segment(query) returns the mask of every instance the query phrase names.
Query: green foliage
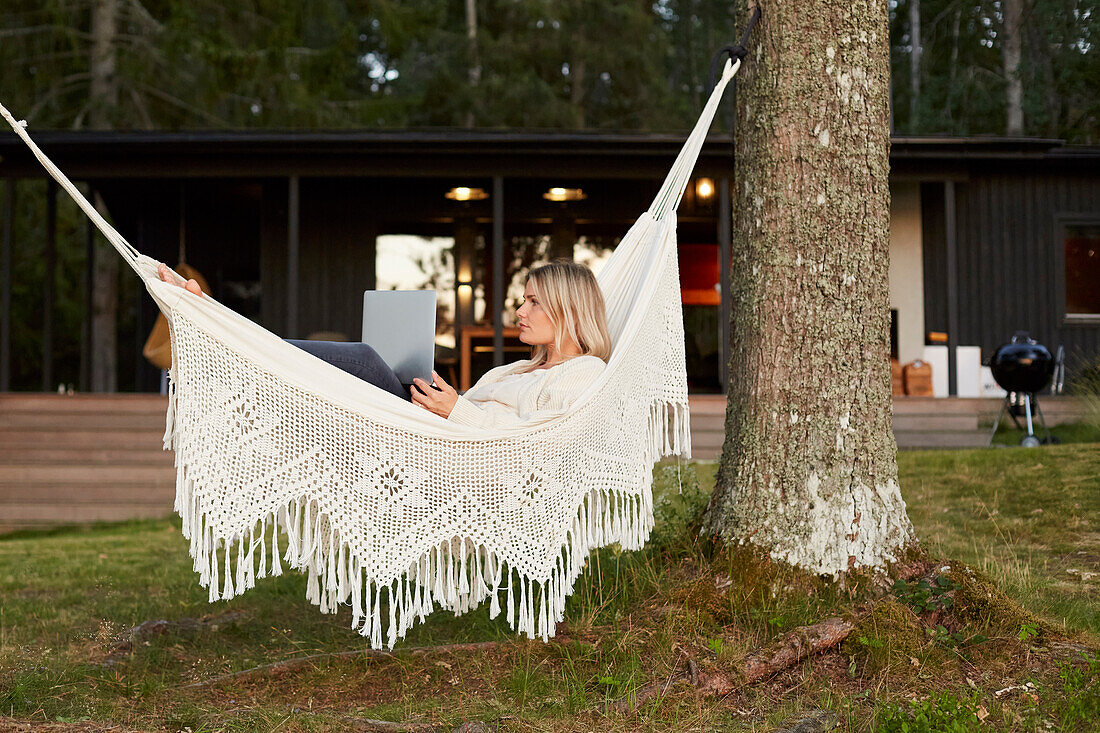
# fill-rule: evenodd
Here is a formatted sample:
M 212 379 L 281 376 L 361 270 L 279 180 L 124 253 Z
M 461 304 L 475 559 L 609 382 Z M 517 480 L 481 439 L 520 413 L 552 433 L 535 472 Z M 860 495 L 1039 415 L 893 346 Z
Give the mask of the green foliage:
M 951 631 L 941 624 L 934 629 L 929 629 L 928 632 L 935 642 L 943 647 L 952 648 L 962 647 L 971 644 L 976 644 L 989 640 L 984 635 L 978 634 L 968 634 L 963 631 Z
M 214 0 L 149 0 L 120 3 L 115 39 L 117 98 L 90 95 L 91 16 L 86 4 L 54 0 L 9 0 L 0 14 L 0 65 L 6 101 L 38 127 L 85 127 L 96 117 L 115 129 L 220 127 L 307 128 L 443 126 L 665 130 L 687 128 L 703 105 L 713 52 L 737 41 L 747 13 L 738 4 L 713 0 L 559 0 L 476 0 L 477 47 L 467 42 L 464 3 L 435 0 L 323 0 L 307 3 L 273 0 L 256 3 L 221 3 Z M 905 134 L 976 134 L 1004 132 L 1005 106 L 1000 8 L 997 4 L 943 0 L 899 0 L 890 6 L 890 44 L 895 130 Z M 1025 50 L 1022 61 L 1026 134 L 1097 142 L 1100 73 L 1088 54 L 1096 42 L 1097 0 L 1032 0 L 1025 4 Z M 911 119 L 909 8 L 920 1 L 922 54 L 920 95 Z
M 91 16 L 82 6 L 55 0 L 44 3 L 14 0 L 0 17 L 0 27 L 10 32 L 0 47 L 6 101 L 36 127 L 85 127 L 98 112 L 114 129 L 221 127 L 308 128 L 450 126 L 557 128 L 671 129 L 687 127 L 700 109 L 707 58 L 733 36 L 733 17 L 726 4 L 710 0 L 694 3 L 687 14 L 636 0 L 477 1 L 477 48 L 467 42 L 463 4 L 438 0 L 321 0 L 309 3 L 273 0 L 257 4 L 164 0 L 120 4 L 118 27 L 109 45 L 115 53 L 117 98 L 90 97 Z M 708 41 L 673 51 L 672 40 L 687 26 L 706 25 L 700 36 Z M 684 70 L 669 72 L 668 63 L 680 63 Z
M 890 5 L 892 97 L 895 131 L 911 135 L 942 133 L 960 135 L 1005 133 L 1005 80 L 1003 64 L 1004 37 L 1001 4 L 944 0 L 898 0 Z M 1024 133 L 1028 135 L 1062 138 L 1079 143 L 1095 144 L 1100 137 L 1100 101 L 1094 91 L 1100 81 L 1100 71 L 1093 57 L 1097 36 L 1095 19 L 1100 9 L 1096 0 L 1066 3 L 1059 0 L 1031 0 L 1024 2 L 1023 53 L 1019 72 L 1023 88 Z M 913 43 L 909 21 L 910 7 L 917 2 L 921 19 L 920 95 L 913 110 L 910 63 Z
M 943 692 L 924 700 L 912 701 L 905 707 L 894 703 L 887 703 L 880 712 L 875 729 L 876 733 L 966 733 L 979 730 L 981 726 L 979 715 L 980 703 L 978 693 L 973 692 L 966 696 L 960 697 L 950 692 Z
M 958 584 L 950 580 L 947 576 L 940 575 L 935 578 L 934 583 L 930 583 L 928 579 L 922 579 L 915 581 L 896 580 L 892 589 L 898 599 L 919 613 L 940 609 L 949 609 L 953 602 L 952 597 L 947 594 L 959 588 Z
M 1100 657 L 1082 655 L 1083 666 L 1079 667 L 1073 664 L 1065 664 L 1060 667 L 1059 674 L 1062 685 L 1062 697 L 1055 705 L 1054 714 L 1060 720 L 1062 731 L 1087 731 L 1100 719 Z
M 654 511 L 655 525 L 650 537 L 649 546 L 660 551 L 679 554 L 689 551 L 695 546 L 701 514 L 705 509 L 710 493 L 710 488 L 704 489 L 699 476 L 699 468 L 693 463 L 664 463 L 656 469 L 656 483 L 659 490 L 654 491 Z

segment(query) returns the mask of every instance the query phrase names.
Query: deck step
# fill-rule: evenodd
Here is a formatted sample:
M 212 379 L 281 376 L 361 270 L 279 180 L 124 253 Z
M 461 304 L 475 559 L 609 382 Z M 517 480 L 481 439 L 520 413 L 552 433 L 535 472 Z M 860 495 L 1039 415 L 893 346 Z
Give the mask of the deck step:
M 172 500 L 145 503 L 126 500 L 92 504 L 77 504 L 66 502 L 30 502 L 0 501 L 0 512 L 4 518 L 4 525 L 8 531 L 25 528 L 44 528 L 64 524 L 81 524 L 104 521 L 121 521 L 131 519 L 168 517 L 172 514 Z
M 139 465 L 172 466 L 174 461 L 172 452 L 162 450 L 159 446 L 135 449 L 92 446 L 84 448 L 76 448 L 69 446 L 45 444 L 40 443 L 14 446 L 0 438 L 0 466 L 10 464 L 35 464 L 101 466 L 124 465 Z
M 24 502 L 82 504 L 94 504 L 131 501 L 136 504 L 158 504 L 171 510 L 175 494 L 175 480 L 168 482 L 128 482 L 90 483 L 78 487 L 66 482 L 24 482 L 5 485 L 0 500 L 0 504 Z
M 67 414 L 105 412 L 143 414 L 164 414 L 167 408 L 167 397 L 161 395 L 141 394 L 87 395 L 59 395 L 43 393 L 0 393 L 0 412 L 49 412 Z
M 56 412 L 24 412 L 0 410 L 0 429 L 17 430 L 27 429 L 48 430 L 62 429 L 71 430 L 159 430 L 163 432 L 165 425 L 165 414 L 94 412 L 79 412 L 71 414 Z
M 157 430 L 147 429 L 131 429 L 103 430 L 85 429 L 81 430 L 64 428 L 55 429 L 39 428 L 21 430 L 17 429 L 0 429 L 0 445 L 11 449 L 47 446 L 60 446 L 85 449 L 98 449 L 106 447 L 139 450 L 159 450 L 163 444 L 163 427 Z
M 64 464 L 0 464 L 0 486 L 6 486 L 18 482 L 61 483 L 92 485 L 119 483 L 138 484 L 175 478 L 175 469 L 170 465 L 160 465 L 104 466 L 92 467 L 84 465 Z

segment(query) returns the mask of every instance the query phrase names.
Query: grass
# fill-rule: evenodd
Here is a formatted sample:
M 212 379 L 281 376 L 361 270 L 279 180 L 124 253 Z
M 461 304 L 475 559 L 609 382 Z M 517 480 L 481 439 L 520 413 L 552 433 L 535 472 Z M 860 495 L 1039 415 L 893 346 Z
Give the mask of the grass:
M 500 639 L 501 645 L 473 652 L 330 657 L 278 673 L 255 675 L 197 688 L 184 685 L 294 656 L 365 648 L 364 640 L 350 630 L 349 611 L 326 617 L 305 601 L 305 579 L 296 573 L 265 580 L 237 600 L 208 605 L 175 520 L 136 522 L 0 538 L 0 714 L 21 720 L 67 722 L 70 730 L 94 730 L 93 720 L 155 730 L 313 731 L 363 729 L 363 718 L 434 723 L 448 730 L 466 720 L 494 721 L 502 730 L 769 730 L 812 709 L 829 711 L 845 731 L 1087 730 L 1100 713 L 1100 527 L 1100 452 L 1095 444 L 1068 444 L 1037 449 L 900 453 L 900 485 L 928 557 L 910 559 L 941 568 L 926 587 L 913 583 L 889 589 L 857 576 L 843 588 L 777 565 L 744 548 L 724 550 L 699 543 L 694 525 L 713 484 L 714 464 L 657 467 L 656 527 L 645 552 L 621 553 L 610 547 L 593 554 L 569 604 L 558 642 L 522 642 L 483 609 L 459 618 L 438 613 L 412 631 L 403 647 Z M 699 696 L 678 675 L 692 658 L 703 671 L 733 670 L 748 654 L 795 628 L 835 614 L 854 619 L 858 628 L 839 649 L 810 659 L 771 679 L 718 700 Z M 202 625 L 172 626 L 129 647 L 130 629 L 148 620 L 203 619 Z M 614 702 L 655 681 L 665 692 L 628 715 L 615 710 Z
M 1056 444 L 1100 443 L 1100 421 L 1084 421 L 1057 425 L 1050 428 L 1050 432 Z M 994 439 L 994 447 L 1018 447 L 1023 437 L 1027 434 L 1026 430 L 1022 430 L 1015 427 L 1011 420 L 1006 417 L 999 427 Z M 1037 422 L 1033 427 L 1034 434 L 1042 440 L 1045 436 Z M 991 429 L 991 424 L 982 427 L 987 430 Z
M 899 478 L 911 517 L 928 552 L 956 558 L 986 573 L 1025 608 L 1059 623 L 1066 631 L 1082 630 L 1100 639 L 1100 447 L 1096 444 L 1067 444 L 1034 449 L 916 452 L 899 453 Z

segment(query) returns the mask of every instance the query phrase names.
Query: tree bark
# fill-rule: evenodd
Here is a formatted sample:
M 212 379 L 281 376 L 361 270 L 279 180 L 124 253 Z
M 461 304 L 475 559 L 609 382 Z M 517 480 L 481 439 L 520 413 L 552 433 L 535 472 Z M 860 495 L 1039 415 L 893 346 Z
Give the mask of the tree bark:
M 777 559 L 835 578 L 853 568 L 882 567 L 915 538 L 897 483 L 896 447 L 892 432 L 888 339 L 888 46 L 886 5 L 875 0 L 808 0 L 808 4 L 766 0 L 737 89 L 735 225 L 732 265 L 731 363 L 724 448 L 716 488 L 704 520 L 704 530 L 730 543 L 752 542 Z
M 919 108 L 921 89 L 921 66 L 922 44 L 920 13 L 920 0 L 909 0 L 910 57 L 910 110 L 909 129 L 912 135 L 920 133 L 919 124 L 920 112 Z
M 1022 0 L 1004 0 L 1002 7 L 1004 14 L 1004 35 L 1003 56 L 1004 74 L 1006 81 L 1006 136 L 1023 136 L 1023 97 L 1022 80 L 1020 76 L 1020 65 L 1022 50 Z
M 586 129 L 584 107 L 586 63 L 584 57 L 578 56 L 570 65 L 570 102 L 574 115 L 574 128 L 579 129 Z
M 949 68 L 949 75 L 944 105 L 944 116 L 949 122 L 953 122 L 953 100 L 956 81 L 959 52 L 959 38 L 962 9 L 958 7 L 955 11 L 952 27 L 952 47 Z
M 96 257 L 93 275 L 93 287 L 91 337 L 92 341 L 91 390 L 98 392 L 117 392 L 117 326 L 119 257 L 113 252 Z M 116 43 L 118 16 L 118 0 L 96 0 L 92 8 L 91 31 L 92 38 L 89 123 L 92 129 L 111 129 L 112 116 L 118 105 Z M 107 218 L 108 213 L 102 198 L 97 194 L 93 202 L 100 214 Z
M 468 83 L 471 90 L 471 104 L 476 103 L 476 96 L 475 91 L 479 84 L 481 76 L 481 68 L 479 58 L 477 36 L 477 23 L 476 0 L 465 0 L 465 11 L 467 42 L 468 72 Z M 473 107 L 466 112 L 465 128 L 473 128 L 475 124 L 475 116 Z

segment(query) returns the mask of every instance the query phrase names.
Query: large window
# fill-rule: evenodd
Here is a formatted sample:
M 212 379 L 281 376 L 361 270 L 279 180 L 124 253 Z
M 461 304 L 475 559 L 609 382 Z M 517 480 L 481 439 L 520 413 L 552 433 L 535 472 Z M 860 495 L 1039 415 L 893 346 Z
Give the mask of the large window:
M 1080 320 L 1095 321 L 1100 320 L 1100 217 L 1065 218 L 1060 219 L 1059 233 L 1064 253 L 1065 312 L 1067 321 Z
M 425 237 L 414 235 L 382 235 L 377 238 L 376 277 L 378 290 L 418 290 L 431 289 L 437 292 L 437 321 L 436 344 L 442 349 L 453 350 L 455 346 L 454 312 L 455 300 L 455 279 L 453 253 L 454 239 L 449 237 Z

